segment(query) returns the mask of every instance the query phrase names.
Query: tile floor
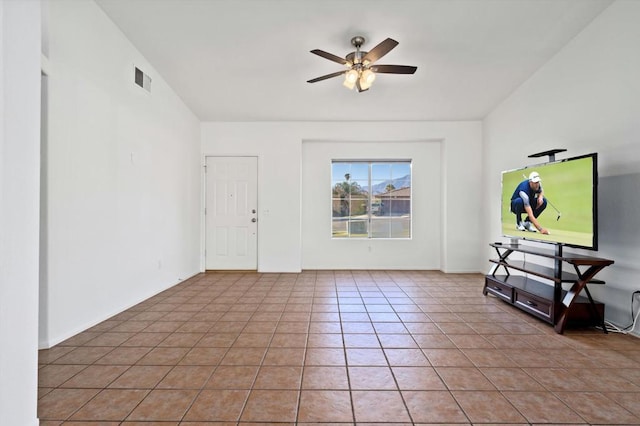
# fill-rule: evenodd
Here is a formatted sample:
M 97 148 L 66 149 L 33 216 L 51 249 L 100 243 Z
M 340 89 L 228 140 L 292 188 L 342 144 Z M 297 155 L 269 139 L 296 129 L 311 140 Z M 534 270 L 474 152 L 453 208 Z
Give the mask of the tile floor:
M 640 338 L 589 330 L 570 330 L 559 336 L 547 325 L 482 292 L 482 275 L 447 274 L 430 271 L 308 271 L 298 274 L 216 273 L 198 275 L 40 354 L 38 414 L 42 425 L 168 425 L 331 424 L 348 425 L 383 424 L 640 424 Z

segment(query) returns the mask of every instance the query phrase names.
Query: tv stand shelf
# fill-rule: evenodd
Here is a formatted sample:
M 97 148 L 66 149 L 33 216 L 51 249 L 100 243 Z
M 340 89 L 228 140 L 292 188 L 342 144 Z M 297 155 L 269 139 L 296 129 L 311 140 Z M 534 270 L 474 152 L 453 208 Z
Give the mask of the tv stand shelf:
M 508 260 L 510 261 L 495 259 L 490 259 L 490 262 L 503 266 L 507 269 L 512 269 L 517 270 L 558 282 L 567 283 L 579 280 L 579 275 L 569 272 L 563 271 L 559 278 L 555 277 L 555 273 L 554 268 L 539 265 L 534 263 L 516 260 Z M 593 278 L 589 281 L 589 284 L 604 284 L 604 281 Z
M 498 255 L 498 259 L 489 259 L 494 265 L 485 278 L 484 295 L 491 294 L 553 325 L 556 332 L 562 334 L 568 322 L 592 325 L 601 325 L 606 333 L 604 322 L 604 305 L 593 300 L 586 284 L 604 284 L 604 282 L 593 277 L 605 267 L 615 263 L 611 260 L 589 256 L 573 254 L 563 255 L 561 244 L 554 250 L 543 249 L 519 244 L 511 244 L 491 243 Z M 510 260 L 509 256 L 515 252 L 529 254 L 536 257 L 552 259 L 555 267 L 549 267 L 522 260 Z M 563 264 L 571 265 L 576 273 L 562 271 Z M 510 274 L 512 270 L 523 272 L 528 276 Z M 563 289 L 562 283 L 571 283 L 570 289 Z M 500 268 L 504 269 L 505 275 L 496 274 Z M 583 289 L 586 297 L 580 295 Z M 546 279 L 548 283 L 538 278 Z M 536 277 L 531 279 L 530 274 Z

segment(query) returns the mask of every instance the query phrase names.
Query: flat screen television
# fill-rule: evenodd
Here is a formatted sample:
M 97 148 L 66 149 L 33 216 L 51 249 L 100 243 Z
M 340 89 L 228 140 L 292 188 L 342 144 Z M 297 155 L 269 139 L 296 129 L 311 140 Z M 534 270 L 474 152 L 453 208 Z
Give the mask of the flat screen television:
M 598 185 L 597 162 L 597 154 L 593 153 L 576 157 L 527 166 L 502 172 L 501 213 L 502 233 L 505 237 L 551 243 L 592 250 L 598 250 L 597 205 L 597 189 Z M 517 215 L 514 211 L 522 211 L 525 201 L 512 203 L 512 199 L 522 193 L 515 190 L 521 185 L 521 189 L 531 185 L 532 189 L 531 193 L 535 192 L 535 181 L 539 181 L 546 206 L 537 216 L 536 220 L 541 229 L 545 229 L 549 232 L 547 236 L 526 221 L 528 217 L 526 211 L 520 215 L 521 222 L 517 223 Z M 529 205 L 538 207 L 537 199 L 529 200 Z

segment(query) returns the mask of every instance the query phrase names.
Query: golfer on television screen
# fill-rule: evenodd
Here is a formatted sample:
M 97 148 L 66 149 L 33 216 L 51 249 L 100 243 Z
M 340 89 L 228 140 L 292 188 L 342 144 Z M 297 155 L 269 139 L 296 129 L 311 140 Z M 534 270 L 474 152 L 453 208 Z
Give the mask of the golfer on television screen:
M 548 230 L 541 226 L 537 219 L 547 206 L 547 201 L 544 195 L 540 177 L 538 173 L 534 171 L 530 173 L 528 179 L 521 182 L 516 188 L 511 198 L 510 210 L 516 215 L 516 230 L 534 232 L 538 231 L 543 234 L 549 234 Z M 522 222 L 522 214 L 528 214 Z

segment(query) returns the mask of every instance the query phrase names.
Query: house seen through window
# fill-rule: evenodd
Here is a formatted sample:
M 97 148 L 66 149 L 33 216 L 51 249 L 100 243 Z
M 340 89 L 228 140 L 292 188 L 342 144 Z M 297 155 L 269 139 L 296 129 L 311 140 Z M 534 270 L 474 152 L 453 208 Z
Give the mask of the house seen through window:
M 333 160 L 332 166 L 332 238 L 411 238 L 411 161 L 406 160 L 384 161 L 359 161 Z

